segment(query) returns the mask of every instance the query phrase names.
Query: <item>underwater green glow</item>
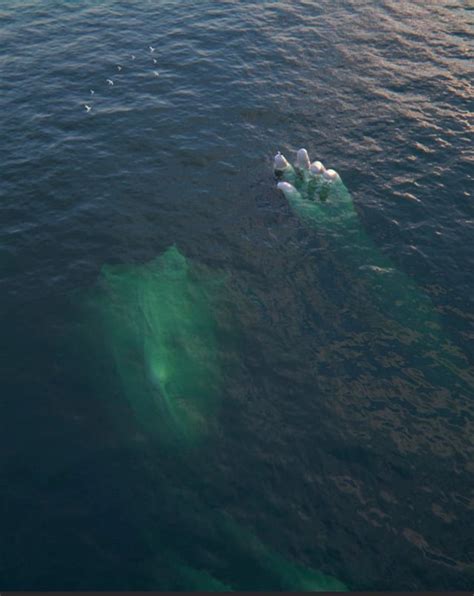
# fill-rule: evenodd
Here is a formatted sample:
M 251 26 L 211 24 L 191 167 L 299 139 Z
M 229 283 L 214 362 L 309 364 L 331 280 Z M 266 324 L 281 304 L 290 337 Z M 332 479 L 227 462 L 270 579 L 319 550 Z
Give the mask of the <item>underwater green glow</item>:
M 276 172 L 281 181 L 278 186 L 283 192 L 293 210 L 301 220 L 317 230 L 318 236 L 335 257 L 346 265 L 356 277 L 357 282 L 367 286 L 375 312 L 382 315 L 384 321 L 394 327 L 398 337 L 406 344 L 414 348 L 413 361 L 418 363 L 433 383 L 451 390 L 456 386 L 472 392 L 472 376 L 467 373 L 468 362 L 445 334 L 432 302 L 408 276 L 394 267 L 393 263 L 378 248 L 367 235 L 359 218 L 351 196 L 338 174 L 332 170 L 327 170 L 325 174 L 316 174 L 308 168 L 294 168 L 287 162 L 286 168 Z
M 183 564 L 178 566 L 177 570 L 179 574 L 179 578 L 183 585 L 183 589 L 188 589 L 202 591 L 212 591 L 223 592 L 232 591 L 231 587 L 221 582 L 210 574 L 208 571 L 200 569 L 193 568 Z
M 226 571 L 227 582 L 237 590 L 253 590 L 270 589 L 287 591 L 291 590 L 310 591 L 346 591 L 347 587 L 337 579 L 305 566 L 287 560 L 264 545 L 250 530 L 228 518 L 220 517 L 219 521 L 222 535 L 230 551 L 229 560 L 238 562 L 239 566 L 234 569 L 232 563 Z
M 193 441 L 208 434 L 215 418 L 220 384 L 220 374 L 216 342 L 216 323 L 212 309 L 218 299 L 220 284 L 218 280 L 195 270 L 174 245 L 152 262 L 141 265 L 104 266 L 102 273 L 102 279 L 98 290 L 88 303 L 95 311 L 98 327 L 97 331 L 102 333 L 105 350 L 113 357 L 114 368 L 123 393 L 140 425 L 148 432 L 162 440 Z
M 327 242 L 331 251 L 335 252 L 358 273 L 358 278 L 368 283 L 373 291 L 373 302 L 392 319 L 405 326 L 409 326 L 412 332 L 436 336 L 440 327 L 430 299 L 418 287 L 415 282 L 394 267 L 389 258 L 383 255 L 364 230 L 354 206 L 352 198 L 339 176 L 332 182 L 325 181 L 322 176 L 313 176 L 307 171 L 297 171 L 292 168 L 284 172 L 283 179 L 294 185 L 296 191 L 284 192 L 294 212 L 303 220 L 318 230 L 318 235 Z
M 164 574 L 168 577 L 167 584 L 171 590 L 246 591 L 252 590 L 305 591 L 347 591 L 347 587 L 339 579 L 286 559 L 266 546 L 245 526 L 236 522 L 228 515 L 198 506 L 201 515 L 200 519 L 206 519 L 206 524 L 209 529 L 208 535 L 201 537 L 197 551 L 188 550 L 187 556 L 183 557 L 182 551 L 166 549 L 164 558 L 159 567 L 157 580 L 162 582 Z M 183 526 L 177 530 L 192 543 L 197 542 L 192 527 Z
M 102 362 L 96 368 L 95 381 L 104 385 L 104 392 L 112 397 L 111 409 L 117 408 L 117 395 L 124 397 L 139 429 L 158 440 L 157 465 L 164 458 L 192 497 L 190 502 L 184 501 L 181 506 L 190 516 L 173 516 L 171 533 L 163 527 L 163 519 L 140 528 L 153 556 L 146 566 L 157 585 L 168 589 L 221 591 L 255 589 L 306 590 L 342 590 L 345 586 L 336 579 L 287 560 L 268 549 L 251 533 L 207 504 L 199 494 L 199 476 L 206 468 L 201 460 L 200 439 L 206 437 L 210 446 L 213 437 L 217 437 L 218 408 L 223 386 L 219 352 L 227 347 L 219 344 L 217 329 L 217 312 L 223 316 L 222 300 L 226 278 L 188 261 L 174 245 L 157 258 L 147 264 L 108 266 L 103 268 L 100 282 L 86 301 L 87 341 L 93 359 Z M 164 481 L 158 493 L 163 502 L 181 500 L 181 491 L 174 488 L 170 477 L 170 486 Z M 196 533 L 194 515 L 209 531 Z

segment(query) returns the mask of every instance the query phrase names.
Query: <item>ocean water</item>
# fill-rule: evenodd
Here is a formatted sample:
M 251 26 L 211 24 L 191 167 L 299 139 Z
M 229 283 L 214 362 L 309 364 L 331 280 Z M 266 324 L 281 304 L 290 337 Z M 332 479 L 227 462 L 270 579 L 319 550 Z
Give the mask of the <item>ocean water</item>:
M 470 1 L 334 0 L 311 1 L 3 0 L 0 6 L 0 287 L 1 313 L 0 588 L 5 589 L 265 589 L 468 590 L 474 585 L 473 491 L 474 419 L 473 327 L 472 80 L 473 5 Z M 394 315 L 398 308 L 391 285 L 367 283 L 351 235 L 337 241 L 319 225 L 302 219 L 276 187 L 271 160 L 278 149 L 290 157 L 300 147 L 338 171 L 352 199 L 357 220 L 371 244 L 400 275 L 398 279 L 425 298 L 408 300 L 405 321 Z M 412 327 L 422 303 L 438 331 L 427 340 Z

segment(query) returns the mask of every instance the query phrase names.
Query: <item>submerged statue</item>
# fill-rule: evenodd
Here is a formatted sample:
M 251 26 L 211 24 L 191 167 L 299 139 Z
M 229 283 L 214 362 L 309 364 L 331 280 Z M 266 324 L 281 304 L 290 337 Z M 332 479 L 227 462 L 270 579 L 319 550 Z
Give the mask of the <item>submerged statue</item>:
M 193 509 L 208 531 L 198 534 L 195 517 L 172 515 L 141 529 L 153 556 L 145 565 L 148 573 L 160 589 L 230 590 L 249 589 L 310 590 L 344 590 L 345 586 L 337 579 L 284 558 L 262 544 L 252 532 L 210 506 L 199 492 L 199 476 L 206 469 L 201 450 L 204 440 L 210 447 L 217 432 L 219 405 L 224 383 L 220 355 L 226 346 L 219 341 L 218 316 L 226 317 L 221 298 L 225 292 L 226 278 L 190 261 L 174 246 L 147 264 L 107 266 L 103 268 L 100 282 L 87 299 L 84 308 L 89 350 L 100 363 L 94 382 L 101 376 L 101 388 L 114 399 L 109 405 L 112 411 L 118 407 L 117 399 L 124 399 L 134 419 L 133 425 L 153 444 L 158 446 L 157 466 L 165 459 L 174 471 L 181 472 L 183 487 L 175 492 L 164 482 L 157 492 L 157 499 L 175 503 L 178 510 L 189 508 L 180 494 L 192 493 Z M 167 529 L 168 522 L 173 527 L 170 535 Z
M 294 167 L 279 151 L 274 158 L 274 172 L 277 179 L 277 188 L 282 191 L 296 215 L 308 225 L 316 229 L 320 238 L 327 244 L 328 250 L 357 273 L 357 279 L 367 286 L 371 294 L 371 301 L 377 311 L 382 314 L 385 320 L 395 324 L 399 338 L 406 344 L 416 349 L 416 357 L 424 359 L 427 366 L 424 372 L 434 384 L 452 389 L 456 385 L 472 390 L 472 379 L 467 375 L 464 357 L 444 333 L 437 314 L 430 299 L 407 275 L 395 268 L 390 259 L 381 252 L 367 234 L 359 218 L 351 196 L 338 173 L 332 169 L 326 169 L 320 161 L 311 162 L 306 149 L 301 148 L 297 153 Z
M 103 267 L 100 287 L 88 300 L 88 311 L 96 323 L 96 333 L 100 333 L 105 357 L 109 359 L 121 389 L 138 423 L 151 436 L 163 443 L 193 443 L 208 433 L 215 418 L 220 381 L 214 309 L 223 280 L 196 271 L 174 245 L 154 260 L 142 265 L 120 265 Z
M 282 191 L 296 214 L 303 220 L 317 229 L 319 235 L 329 242 L 331 249 L 344 257 L 375 290 L 374 301 L 379 305 L 388 307 L 392 318 L 418 332 L 425 334 L 437 333 L 439 326 L 429 298 L 421 292 L 415 283 L 394 267 L 389 258 L 383 255 L 366 233 L 361 223 L 350 194 L 336 171 L 332 169 L 326 169 L 320 161 L 310 162 L 307 151 L 301 148 L 297 153 L 296 163 L 294 167 L 279 153 L 275 156 L 274 165 L 275 173 L 279 180 L 277 188 Z

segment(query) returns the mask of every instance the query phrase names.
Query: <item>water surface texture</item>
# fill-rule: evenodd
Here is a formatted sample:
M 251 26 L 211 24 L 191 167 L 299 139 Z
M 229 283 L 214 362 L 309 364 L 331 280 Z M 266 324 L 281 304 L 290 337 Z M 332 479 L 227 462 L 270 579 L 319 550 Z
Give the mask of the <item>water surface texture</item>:
M 241 589 L 464 590 L 474 586 L 473 343 L 472 72 L 473 10 L 470 1 L 332 0 L 313 1 L 3 0 L 0 7 L 0 267 L 1 331 L 0 580 L 2 589 Z M 319 219 L 303 219 L 276 187 L 271 160 L 278 149 L 291 158 L 300 146 L 340 174 L 351 198 L 351 216 L 369 253 L 354 244 L 355 234 L 334 234 Z M 378 285 L 363 272 L 365 253 L 394 270 L 394 286 Z M 393 302 L 403 284 L 409 289 L 403 308 Z M 417 327 L 427 321 L 436 331 L 426 337 Z

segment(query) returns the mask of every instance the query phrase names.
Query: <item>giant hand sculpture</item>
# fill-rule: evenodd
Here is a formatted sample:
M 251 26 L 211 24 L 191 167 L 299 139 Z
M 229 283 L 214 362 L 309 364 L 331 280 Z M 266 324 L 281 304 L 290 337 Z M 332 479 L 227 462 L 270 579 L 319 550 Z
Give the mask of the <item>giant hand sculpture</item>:
M 295 213 L 304 221 L 318 231 L 318 235 L 324 238 L 333 254 L 347 263 L 357 272 L 358 279 L 370 287 L 374 306 L 386 319 L 395 322 L 405 342 L 413 346 L 419 355 L 430 357 L 431 380 L 441 385 L 452 387 L 454 383 L 459 383 L 460 376 L 467 376 L 460 370 L 465 366 L 463 356 L 444 334 L 431 301 L 408 276 L 395 268 L 389 259 L 376 246 L 368 236 L 359 219 L 350 194 L 336 171 L 325 168 L 319 160 L 311 163 L 307 151 L 301 148 L 297 153 L 294 167 L 280 152 L 274 157 L 274 171 L 278 180 L 277 188 L 282 191 Z M 443 372 L 439 373 L 440 366 Z
M 311 164 L 306 149 L 300 149 L 297 153 L 295 168 L 279 153 L 275 156 L 274 163 L 275 174 L 279 180 L 277 186 L 284 194 L 293 209 L 299 217 L 317 229 L 320 234 L 330 243 L 331 249 L 350 261 L 358 269 L 359 275 L 370 281 L 376 291 L 374 299 L 381 308 L 387 307 L 392 318 L 418 332 L 432 334 L 438 326 L 437 318 L 433 311 L 429 298 L 421 292 L 413 281 L 393 267 L 389 259 L 382 254 L 367 235 L 359 219 L 350 194 L 335 170 L 327 169 L 318 160 Z
M 277 153 L 274 159 L 274 168 L 275 174 L 280 180 L 277 185 L 300 215 L 321 223 L 334 217 L 338 212 L 347 211 L 347 207 L 353 205 L 347 192 L 342 197 L 346 201 L 331 201 L 326 209 L 318 209 L 319 203 L 327 201 L 332 190 L 338 188 L 341 192 L 343 185 L 337 172 L 332 169 L 326 169 L 319 160 L 311 163 L 306 149 L 301 149 L 297 152 L 295 168 L 291 165 L 281 153 Z

